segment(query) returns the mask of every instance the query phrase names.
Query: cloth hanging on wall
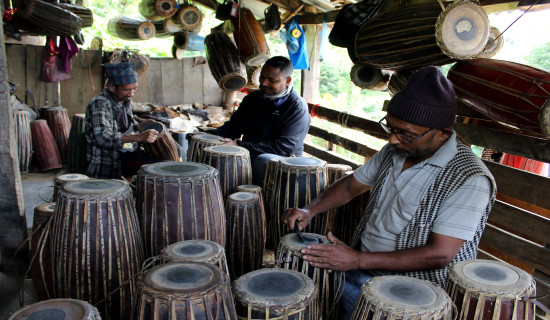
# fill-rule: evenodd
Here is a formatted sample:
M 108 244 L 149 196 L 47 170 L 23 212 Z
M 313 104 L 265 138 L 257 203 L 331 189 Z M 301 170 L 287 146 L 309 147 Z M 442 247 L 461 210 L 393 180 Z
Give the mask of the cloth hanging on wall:
M 289 53 L 289 57 L 294 66 L 294 69 L 300 70 L 309 68 L 309 63 L 307 50 L 307 46 L 303 29 L 301 27 L 298 22 L 298 16 L 295 16 L 289 23 L 285 25 L 285 30 L 280 33 L 283 41 L 286 45 Z

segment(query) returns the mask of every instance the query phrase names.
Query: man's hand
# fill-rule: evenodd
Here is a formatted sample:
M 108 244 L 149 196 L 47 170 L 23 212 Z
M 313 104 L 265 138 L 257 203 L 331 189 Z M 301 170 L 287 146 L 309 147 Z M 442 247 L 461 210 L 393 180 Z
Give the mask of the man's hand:
M 338 239 L 329 231 L 328 240 L 334 244 L 317 244 L 309 245 L 304 249 L 301 250 L 304 260 L 308 261 L 311 266 L 321 268 L 346 271 L 347 270 L 359 269 L 360 265 L 359 262 L 360 254 L 358 251 L 354 250 Z
M 313 214 L 307 209 L 294 208 L 290 208 L 285 210 L 281 218 L 281 222 L 288 226 L 293 231 L 295 223 L 298 223 L 299 230 L 303 230 L 310 223 L 312 218 L 313 218 Z
M 157 131 L 153 129 L 149 129 L 139 134 L 140 136 L 140 142 L 145 143 L 151 143 L 155 142 L 158 136 L 158 132 Z
M 224 145 L 233 146 L 238 146 L 236 142 L 236 140 L 233 140 L 229 138 L 223 138 L 222 140 L 224 143 Z

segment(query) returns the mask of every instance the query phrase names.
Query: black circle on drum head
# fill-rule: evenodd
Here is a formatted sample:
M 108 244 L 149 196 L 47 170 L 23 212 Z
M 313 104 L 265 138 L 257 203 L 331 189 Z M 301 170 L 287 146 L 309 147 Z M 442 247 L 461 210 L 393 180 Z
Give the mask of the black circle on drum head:
M 292 296 L 303 290 L 304 286 L 302 279 L 294 275 L 287 273 L 274 271 L 270 273 L 262 273 L 248 279 L 249 280 L 246 287 L 252 295 L 270 298 L 283 298 Z
M 212 251 L 211 248 L 206 246 L 206 245 L 199 243 L 190 243 L 188 244 L 179 246 L 173 251 L 176 253 L 186 257 L 194 256 L 196 257 Z M 206 251 L 210 248 L 210 250 Z
M 164 130 L 164 125 L 158 122 L 150 122 L 143 124 L 140 129 L 140 132 L 142 132 L 152 129 L 156 130 L 159 134 L 163 132 Z
M 210 151 L 214 152 L 231 154 L 232 153 L 238 153 L 244 150 L 240 147 L 232 146 L 219 145 L 215 145 L 217 146 L 210 146 L 209 149 Z
M 156 287 L 178 290 L 184 290 L 189 289 L 198 290 L 198 288 L 208 286 L 215 277 L 213 270 L 207 266 L 196 263 L 168 263 L 160 266 L 150 271 L 150 279 Z
M 52 308 L 53 309 L 48 309 L 42 310 L 35 312 L 27 317 L 25 318 L 28 320 L 63 320 L 68 319 L 67 316 L 66 312 L 60 309 L 56 309 Z
M 225 81 L 223 84 L 224 89 L 229 91 L 233 91 L 240 90 L 246 83 L 243 78 L 239 77 L 234 77 Z
M 380 293 L 384 295 L 389 300 L 403 305 L 424 306 L 428 306 L 434 303 L 437 299 L 437 295 L 432 288 L 413 281 L 402 280 L 398 282 L 390 281 L 382 282 L 378 288 Z
M 486 280 L 493 281 L 502 281 L 506 279 L 507 278 L 507 274 L 501 270 L 501 269 L 489 266 L 480 266 L 474 269 L 474 273 L 479 277 Z

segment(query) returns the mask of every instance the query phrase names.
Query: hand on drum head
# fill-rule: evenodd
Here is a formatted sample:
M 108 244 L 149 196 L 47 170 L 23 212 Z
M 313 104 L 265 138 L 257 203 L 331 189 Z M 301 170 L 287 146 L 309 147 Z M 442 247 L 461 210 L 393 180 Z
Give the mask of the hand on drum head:
M 301 250 L 304 260 L 308 261 L 310 265 L 314 267 L 335 270 L 343 270 L 341 271 L 359 269 L 360 266 L 359 261 L 360 252 L 354 250 L 338 239 L 330 232 L 328 234 L 328 240 L 334 244 L 317 244 L 309 245 L 304 249 Z
M 297 222 L 300 230 L 303 230 L 311 221 L 313 217 L 309 210 L 305 209 L 295 208 L 285 209 L 281 218 L 281 222 L 288 226 L 292 230 L 294 230 L 294 224 Z
M 151 143 L 155 142 L 158 136 L 158 132 L 157 131 L 153 129 L 150 129 L 140 133 L 141 137 L 140 142 L 147 143 Z

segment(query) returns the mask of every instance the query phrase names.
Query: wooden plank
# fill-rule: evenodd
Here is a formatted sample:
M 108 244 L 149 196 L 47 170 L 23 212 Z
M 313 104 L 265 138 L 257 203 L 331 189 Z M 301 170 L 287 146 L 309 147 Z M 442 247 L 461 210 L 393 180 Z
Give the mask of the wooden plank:
M 488 246 L 505 253 L 511 257 L 519 260 L 546 274 L 550 274 L 550 250 L 543 247 L 527 241 L 503 230 L 488 224 L 485 229 L 482 236 L 481 243 Z
M 499 151 L 521 156 L 532 159 L 544 162 L 550 162 L 550 145 L 547 140 L 512 133 L 460 123 L 455 123 L 453 126 L 460 138 L 466 143 L 488 148 L 498 149 Z
M 529 203 L 548 209 L 550 209 L 550 182 L 549 178 L 496 163 L 488 161 L 484 161 L 484 162 L 493 175 L 497 184 L 497 191 L 504 194 Z
M 324 160 L 328 163 L 337 164 L 345 164 L 351 166 L 354 170 L 362 164 L 350 159 L 345 158 L 338 154 L 322 148 L 316 145 L 304 141 L 304 151 L 317 158 Z
M 184 76 L 182 83 L 183 87 L 183 96 L 182 103 L 203 103 L 205 96 L 203 87 L 204 85 L 204 75 L 203 68 L 205 64 L 200 64 L 194 65 L 195 58 L 186 58 L 182 59 Z
M 151 78 L 151 71 L 152 67 L 151 62 L 151 58 L 149 61 L 149 67 L 144 70 L 142 74 L 138 76 L 138 88 L 132 100 L 139 103 L 147 103 L 151 102 L 150 93 L 149 86 L 150 88 L 151 82 L 155 80 Z
M 324 20 L 328 23 L 330 22 L 334 22 L 336 19 L 339 10 L 332 10 L 334 11 L 330 11 L 322 13 L 308 13 L 300 15 L 299 22 L 301 24 L 322 24 Z
M 210 105 L 221 106 L 223 102 L 223 90 L 219 86 L 213 76 L 207 63 L 201 65 L 203 74 L 203 104 Z
M 103 91 L 104 85 L 102 62 L 102 52 L 99 50 L 83 50 L 82 61 L 78 61 L 82 69 L 82 65 L 86 66 L 82 73 L 83 79 L 82 78 L 83 94 L 83 105 L 80 106 L 80 113 L 84 113 L 89 102 L 93 97 Z
M 44 47 L 26 46 L 24 47 L 25 51 L 24 55 L 25 63 L 25 73 L 26 71 L 25 79 L 26 83 L 25 84 L 26 89 L 32 89 L 34 93 L 34 97 L 37 105 L 43 107 L 41 106 L 46 106 L 45 101 L 45 93 L 39 84 L 39 76 L 41 68 L 41 64 L 40 60 L 37 56 L 36 52 L 39 47 L 40 49 L 40 53 L 42 53 Z
M 381 128 L 378 122 L 370 120 L 346 113 L 345 113 L 318 105 L 308 103 L 309 112 L 312 116 L 327 120 L 340 125 L 345 128 L 348 128 L 363 132 L 377 138 L 387 140 L 389 135 Z
M 70 120 L 75 113 L 81 113 L 81 107 L 84 103 L 83 90 L 83 82 L 82 84 L 83 76 L 83 70 L 80 66 L 80 64 L 74 62 L 80 61 L 80 56 L 83 52 L 78 52 L 72 59 L 72 66 L 71 71 L 72 79 L 60 82 L 60 105 L 67 109 L 67 113 Z
M 20 45 L 6 45 L 7 66 L 8 78 L 18 84 L 19 86 L 16 92 L 15 91 L 16 96 L 32 108 L 33 107 L 31 102 L 26 100 L 26 80 L 24 52 L 24 46 Z
M 309 134 L 323 139 L 335 144 L 345 149 L 362 156 L 371 157 L 378 151 L 360 143 L 347 139 L 339 135 L 331 133 L 323 129 L 313 125 L 311 125 L 309 129 Z
M 182 100 L 183 80 L 183 65 L 182 60 L 174 59 L 168 59 L 160 59 L 161 63 L 162 76 L 163 82 L 163 105 L 173 105 L 180 104 Z
M 543 217 L 510 205 L 498 200 L 495 203 L 489 216 L 489 223 L 501 225 L 506 227 L 508 231 L 518 232 L 521 235 L 528 236 L 533 239 L 540 241 L 546 244 L 550 244 L 550 233 L 547 231 L 550 230 L 550 219 Z M 517 222 L 521 220 L 521 224 Z
M 162 59 L 157 58 L 153 58 L 150 60 L 149 71 L 149 84 L 148 88 L 149 92 L 149 102 L 155 104 L 164 105 L 163 94 L 162 64 L 161 63 Z

